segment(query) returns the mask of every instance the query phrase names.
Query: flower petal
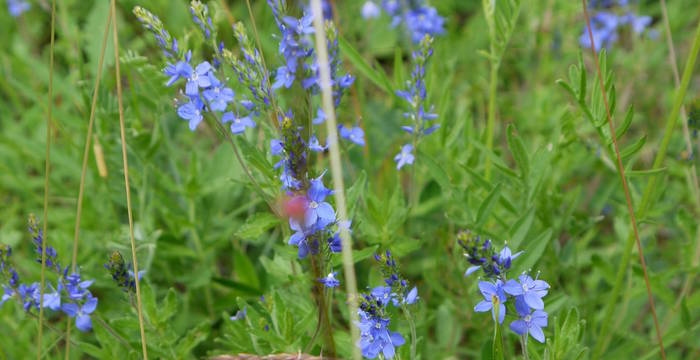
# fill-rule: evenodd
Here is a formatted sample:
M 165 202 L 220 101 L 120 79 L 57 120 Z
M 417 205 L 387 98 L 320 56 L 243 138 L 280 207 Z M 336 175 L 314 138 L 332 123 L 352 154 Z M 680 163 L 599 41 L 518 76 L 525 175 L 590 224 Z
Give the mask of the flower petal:
M 510 325 L 510 329 L 519 335 L 522 335 L 528 332 L 528 328 L 527 323 L 523 320 L 519 320 L 512 321 Z

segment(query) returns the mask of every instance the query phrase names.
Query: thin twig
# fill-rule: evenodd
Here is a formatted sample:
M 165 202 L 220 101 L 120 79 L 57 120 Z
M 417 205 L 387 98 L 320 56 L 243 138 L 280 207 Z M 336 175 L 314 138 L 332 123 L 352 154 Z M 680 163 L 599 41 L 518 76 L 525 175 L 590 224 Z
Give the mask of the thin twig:
M 90 145 L 91 141 L 97 101 L 105 53 L 112 14 L 111 7 L 107 16 L 100 55 L 99 59 L 91 105 L 90 115 L 89 120 L 83 157 L 76 214 L 71 269 L 72 274 L 76 272 L 79 237 L 85 182 Z M 70 342 L 66 342 L 65 359 L 68 360 L 70 357 Z M 67 321 L 66 337 L 70 339 L 71 329 L 71 321 Z
M 137 299 L 137 308 L 139 323 L 142 348 L 144 360 L 148 360 L 146 338 L 145 333 L 143 316 L 138 265 L 135 242 L 134 230 L 130 191 L 129 180 L 127 152 L 125 131 L 122 88 L 121 84 L 119 50 L 118 32 L 115 0 L 111 0 L 111 10 L 114 15 L 112 20 L 115 62 L 116 81 L 118 102 L 119 117 L 122 151 L 124 178 L 127 206 L 130 242 L 132 255 L 133 270 Z
M 338 221 L 342 223 L 347 220 L 347 214 L 342 171 L 340 158 L 338 137 L 335 113 L 332 96 L 331 79 L 328 54 L 323 22 L 323 15 L 320 0 L 312 0 L 311 3 L 315 32 L 316 50 L 319 67 L 322 95 L 323 108 L 327 118 L 326 122 L 327 128 L 330 159 L 335 196 L 338 214 Z M 354 324 L 358 320 L 357 309 L 357 287 L 352 254 L 352 246 L 349 230 L 345 227 L 340 227 L 340 233 L 342 248 L 342 255 L 348 298 L 351 336 L 353 345 L 357 343 L 359 338 L 359 330 Z M 360 350 L 357 346 L 353 346 L 353 359 L 361 359 Z
M 43 300 L 44 296 L 47 238 L 49 184 L 50 170 L 50 149 L 52 121 L 53 97 L 54 49 L 55 51 L 55 25 L 56 1 L 52 0 L 51 23 L 50 58 L 50 66 L 48 92 L 48 111 L 47 115 L 45 165 L 44 193 L 43 210 L 43 223 L 41 251 L 41 264 L 40 287 L 38 333 L 36 346 L 37 350 L 37 359 L 41 358 L 41 353 L 43 330 L 43 317 L 44 313 Z
M 588 33 L 591 41 L 591 48 L 598 77 L 598 81 L 606 111 L 606 114 L 617 162 L 619 173 L 622 183 L 626 199 L 627 206 L 635 238 L 646 287 L 650 307 L 656 331 L 657 338 L 662 357 L 665 360 L 665 354 L 660 326 L 659 325 L 648 275 L 642 247 L 637 226 L 637 222 L 628 185 L 626 179 L 625 172 L 617 142 L 615 128 L 612 122 L 609 106 L 605 90 L 605 81 L 599 63 L 590 21 L 587 9 L 586 0 L 582 0 L 582 4 Z

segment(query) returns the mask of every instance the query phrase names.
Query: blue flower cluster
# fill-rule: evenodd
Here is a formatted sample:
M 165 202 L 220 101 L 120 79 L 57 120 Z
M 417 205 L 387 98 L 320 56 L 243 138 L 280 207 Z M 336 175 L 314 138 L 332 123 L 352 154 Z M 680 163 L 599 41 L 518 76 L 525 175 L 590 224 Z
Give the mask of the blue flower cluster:
M 190 130 L 194 131 L 203 120 L 206 112 L 221 112 L 221 123 L 230 125 L 230 131 L 234 134 L 242 134 L 246 128 L 253 128 L 257 125 L 252 118 L 257 115 L 254 102 L 243 99 L 236 103 L 234 91 L 225 85 L 217 75 L 220 63 L 218 57 L 222 56 L 223 45 L 216 48 L 216 56 L 213 67 L 209 61 L 202 61 L 195 65 L 191 65 L 192 52 L 181 53 L 176 40 L 164 28 L 158 17 L 141 7 L 134 7 L 134 13 L 146 29 L 152 32 L 163 50 L 167 58 L 172 59 L 163 70 L 164 74 L 170 78 L 165 85 L 171 86 L 181 79 L 185 79 L 184 101 L 178 100 L 177 114 L 182 119 L 188 121 Z M 206 6 L 197 1 L 193 1 L 190 9 L 194 20 L 200 27 L 206 38 L 210 38 L 214 32 L 213 25 Z
M 361 349 L 363 357 L 373 359 L 381 355 L 386 359 L 393 359 L 397 347 L 402 345 L 406 342 L 401 333 L 389 331 L 390 320 L 387 307 L 390 303 L 395 307 L 404 307 L 418 302 L 417 287 L 408 290 L 407 281 L 400 276 L 396 262 L 389 251 L 384 254 L 375 254 L 375 259 L 381 266 L 382 272 L 385 278 L 385 285 L 373 288 L 370 292 L 362 295 L 358 312 L 360 321 L 356 325 L 360 328 L 361 338 L 358 345 Z
M 475 306 L 474 311 L 479 312 L 491 311 L 493 319 L 500 324 L 504 321 L 506 314 L 506 303 L 512 298 L 518 318 L 510 323 L 510 329 L 519 335 L 525 336 L 529 333 L 535 340 L 543 343 L 545 338 L 542 328 L 547 326 L 548 320 L 548 315 L 544 310 L 544 305 L 542 298 L 546 296 L 550 287 L 548 283 L 543 280 L 539 280 L 537 276 L 533 279 L 529 274 L 525 273 L 519 275 L 517 280 L 507 278 L 507 272 L 510 268 L 512 263 L 522 252 L 513 254 L 506 244 L 501 251 L 496 252 L 490 240 L 482 240 L 480 236 L 476 236 L 467 231 L 458 234 L 458 242 L 465 251 L 465 255 L 472 266 L 466 270 L 465 277 L 481 269 L 488 281 L 479 280 L 478 287 L 484 299 Z
M 284 15 L 283 10 L 286 6 L 286 0 L 268 0 L 268 4 L 271 9 L 280 32 L 279 43 L 279 53 L 282 57 L 284 63 L 277 68 L 272 89 L 289 88 L 298 80 L 304 90 L 309 90 L 314 94 L 320 91 L 320 82 L 319 65 L 313 47 L 313 38 L 311 37 L 315 32 L 313 25 L 313 14 L 307 11 L 299 18 Z M 341 62 L 339 55 L 338 34 L 332 21 L 325 21 L 325 27 L 331 76 L 331 85 L 333 89 L 333 96 L 336 108 L 339 105 L 343 94 L 354 82 L 354 76 L 347 74 L 339 74 Z M 319 115 L 313 124 L 321 124 L 325 118 L 319 108 Z
M 397 164 L 397 169 L 401 169 L 404 165 L 413 163 L 414 159 L 412 152 L 416 143 L 424 136 L 429 135 L 439 128 L 439 124 L 431 124 L 431 122 L 437 118 L 437 114 L 433 113 L 433 107 L 426 108 L 425 102 L 427 94 L 425 80 L 425 70 L 428 62 L 433 53 L 432 44 L 433 38 L 427 34 L 420 43 L 418 50 L 413 53 L 413 57 L 414 67 L 412 71 L 411 79 L 407 83 L 407 88 L 396 92 L 397 96 L 404 99 L 408 104 L 411 111 L 404 113 L 404 117 L 413 123 L 409 126 L 402 126 L 403 130 L 411 134 L 413 138 L 413 144 L 409 144 L 403 145 L 400 153 L 396 155 L 394 159 Z
M 427 35 L 436 36 L 444 33 L 444 18 L 439 15 L 434 7 L 428 6 L 424 0 L 381 0 L 381 7 L 392 19 L 392 28 L 402 23 L 409 33 L 411 38 L 414 43 L 419 43 Z M 362 8 L 362 16 L 366 19 L 377 18 L 380 14 L 380 9 L 374 0 L 367 0 Z
M 45 244 L 42 233 L 34 217 L 30 217 L 29 226 L 29 231 L 32 236 L 36 252 L 40 257 L 43 251 L 46 252 L 46 267 L 59 276 L 55 286 L 49 285 L 52 291 L 44 294 L 42 302 L 39 282 L 35 282 L 31 284 L 20 283 L 19 275 L 9 262 L 12 252 L 10 247 L 6 245 L 0 246 L 0 273 L 7 282 L 3 286 L 3 294 L 0 300 L 0 305 L 11 299 L 16 299 L 22 304 L 24 311 L 29 312 L 33 309 L 38 310 L 40 305 L 53 311 L 62 312 L 68 316 L 75 319 L 76 327 L 82 331 L 89 331 L 92 327 L 91 314 L 95 311 L 98 301 L 89 290 L 93 280 L 82 280 L 80 273 L 69 273 L 69 266 L 63 267 L 58 263 L 56 250 L 52 246 Z M 41 257 L 37 260 L 41 264 Z
M 632 13 L 629 8 L 629 0 L 598 0 L 589 2 L 589 8 L 595 11 L 591 19 L 591 30 L 597 51 L 604 47 L 608 49 L 618 40 L 620 31 L 625 27 L 629 27 L 635 35 L 641 35 L 650 24 L 652 20 L 650 16 L 638 16 Z M 592 48 L 591 40 L 585 25 L 579 40 L 581 45 L 587 48 Z
M 108 262 L 103 265 L 109 272 L 113 279 L 122 290 L 126 292 L 133 293 L 135 290 L 135 279 L 131 264 L 126 262 L 120 252 L 115 250 L 110 256 Z M 145 272 L 146 271 L 142 270 L 138 272 L 138 278 L 140 281 Z
M 7 0 L 7 5 L 9 14 L 14 17 L 18 17 L 25 12 L 29 10 L 31 6 L 30 5 L 28 1 L 24 0 Z

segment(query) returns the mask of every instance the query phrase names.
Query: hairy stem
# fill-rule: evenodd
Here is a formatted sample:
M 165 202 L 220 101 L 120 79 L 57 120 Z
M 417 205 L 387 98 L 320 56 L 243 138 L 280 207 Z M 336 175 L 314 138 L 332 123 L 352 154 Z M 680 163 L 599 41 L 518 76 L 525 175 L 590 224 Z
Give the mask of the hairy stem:
M 496 60 L 492 60 L 490 72 L 489 92 L 488 111 L 486 134 L 486 146 L 490 153 L 493 151 L 494 134 L 495 121 L 497 85 L 499 65 Z M 485 178 L 488 182 L 491 177 L 491 161 L 490 156 L 486 156 L 485 161 Z

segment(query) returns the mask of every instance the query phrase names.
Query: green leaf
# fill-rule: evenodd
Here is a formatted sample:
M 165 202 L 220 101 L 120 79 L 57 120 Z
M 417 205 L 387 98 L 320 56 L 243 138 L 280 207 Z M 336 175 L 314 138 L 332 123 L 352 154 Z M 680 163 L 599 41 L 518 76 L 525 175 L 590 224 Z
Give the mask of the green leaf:
M 244 293 L 255 296 L 258 296 L 262 294 L 262 291 L 256 288 L 249 286 L 249 285 L 232 280 L 219 277 L 213 277 L 212 280 L 213 282 L 231 289 L 243 292 Z
M 531 208 L 514 224 L 509 231 L 510 238 L 509 239 L 509 244 L 512 249 L 518 249 L 520 245 L 525 238 L 528 233 L 530 228 L 534 222 L 535 214 L 534 208 Z
M 625 173 L 628 177 L 637 176 L 646 176 L 658 174 L 666 172 L 668 170 L 665 166 L 661 168 L 656 169 L 640 170 L 633 170 L 625 171 Z
M 244 254 L 238 251 L 234 251 L 234 260 L 233 264 L 235 275 L 240 282 L 247 284 L 254 288 L 260 288 L 260 282 L 258 276 L 256 272 L 253 264 L 249 258 Z
M 626 133 L 630 126 L 632 122 L 634 114 L 634 110 L 633 106 L 630 106 L 625 116 L 623 123 L 616 130 L 616 138 L 619 140 Z
M 634 143 L 628 146 L 620 152 L 622 153 L 620 155 L 623 161 L 634 155 L 642 148 L 646 141 L 646 135 L 644 135 Z
M 158 311 L 158 322 L 163 323 L 170 319 L 170 318 L 176 314 L 178 304 L 177 295 L 174 289 L 170 288 L 164 300 L 162 305 Z
M 278 217 L 266 212 L 264 213 L 257 213 L 250 218 L 236 231 L 235 236 L 241 239 L 248 240 L 256 240 L 268 230 L 275 226 L 279 225 L 280 221 Z
M 522 179 L 525 180 L 527 179 L 529 172 L 529 159 L 524 145 L 522 141 L 518 136 L 514 134 L 515 129 L 513 125 L 509 124 L 507 128 L 507 142 L 510 150 L 520 170 Z
M 536 238 L 526 243 L 523 254 L 513 263 L 513 273 L 520 273 L 528 269 L 532 268 L 542 255 L 552 237 L 552 229 L 547 229 Z
M 367 63 L 360 53 L 351 46 L 342 36 L 338 36 L 339 47 L 341 51 L 349 60 L 356 69 L 367 78 L 376 85 L 387 93 L 393 96 L 395 92 L 383 71 L 378 68 L 374 68 Z
M 447 193 L 451 192 L 452 186 L 450 181 L 449 176 L 445 170 L 440 164 L 440 162 L 436 161 L 432 156 L 419 149 L 419 157 L 425 161 L 423 163 L 427 166 L 430 173 L 433 178 L 439 184 L 443 191 Z
M 479 227 L 484 224 L 496 202 L 499 198 L 501 189 L 501 185 L 499 182 L 492 190 L 481 204 L 477 213 L 476 223 Z
M 687 304 L 686 298 L 681 299 L 681 307 L 680 305 L 681 315 L 681 319 L 683 326 L 686 330 L 690 330 L 692 324 L 692 320 Z

